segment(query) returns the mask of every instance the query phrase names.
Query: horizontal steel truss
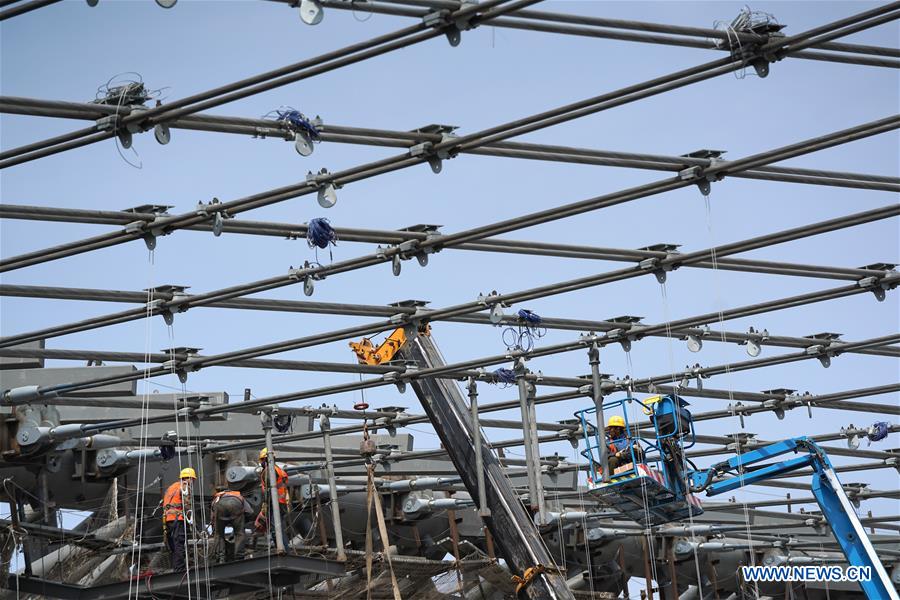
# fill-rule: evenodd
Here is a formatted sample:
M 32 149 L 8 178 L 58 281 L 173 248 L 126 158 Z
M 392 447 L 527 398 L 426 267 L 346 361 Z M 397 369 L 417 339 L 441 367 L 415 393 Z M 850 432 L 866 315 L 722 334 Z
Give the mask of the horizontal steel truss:
M 894 4 L 867 11 L 791 36 L 767 42 L 741 61 L 729 58 L 711 62 L 548 111 L 433 145 L 428 152 L 413 157 L 409 152 L 304 182 L 240 199 L 208 206 L 202 213 L 193 212 L 161 219 L 156 223 L 158 232 L 170 233 L 174 230 L 220 218 L 224 214 L 229 216 L 318 191 L 324 185 L 341 185 L 426 162 L 433 155 L 441 153 L 455 154 L 655 95 L 743 68 L 748 60 L 777 60 L 815 44 L 825 42 L 894 20 L 900 15 Z M 696 170 L 697 181 L 717 178 L 795 156 L 796 145 L 771 152 L 763 161 L 759 155 L 728 163 L 727 167 L 718 165 Z M 139 228 L 93 238 L 68 246 L 65 256 L 156 235 L 152 229 Z M 208 108 L 203 102 L 186 109 L 171 110 L 173 105 L 151 109 L 141 115 L 131 115 L 122 120 L 148 127 L 159 121 L 159 113 L 165 113 L 170 120 Z M 66 149 L 73 144 L 84 145 L 85 141 L 77 138 L 95 131 L 91 128 L 67 135 L 59 146 L 47 148 L 38 143 L 31 146 L 44 149 L 0 162 L 0 168 Z M 528 0 L 521 1 L 489 11 L 491 19 L 507 11 L 523 9 Z M 173 106 L 180 106 L 219 94 L 219 89 L 177 102 Z M 801 153 L 834 145 L 819 138 L 820 144 L 811 146 L 806 142 Z M 885 121 L 883 128 L 864 134 L 869 135 L 895 128 L 897 124 Z M 116 133 L 101 132 L 95 142 L 112 136 Z M 251 95 L 254 91 L 246 89 L 236 93 L 240 97 Z M 0 271 L 10 269 L 9 261 L 1 261 Z M 687 180 L 667 188 L 674 189 L 692 183 Z M 47 253 L 41 253 L 40 263 L 53 258 Z M 15 149 L 0 156 L 14 156 L 23 149 Z M 246 80 L 221 89 L 245 86 Z M 860 138 L 843 136 L 840 143 Z M 285 68 L 290 72 L 297 69 L 297 64 Z M 477 9 L 485 9 L 488 3 L 477 5 Z M 253 80 L 270 77 L 271 72 Z M 487 19 L 488 13 L 481 15 L 482 22 Z M 433 37 L 434 32 L 419 34 Z M 291 81 L 301 78 L 294 74 Z M 215 104 L 223 103 L 220 97 Z
M 469 154 L 633 168 L 660 171 L 678 172 L 690 166 L 708 167 L 715 163 L 728 163 L 724 160 L 690 157 L 632 153 L 532 143 L 500 142 L 465 151 Z M 876 175 L 812 169 L 762 166 L 732 175 L 742 178 L 900 192 L 900 178 Z M 88 120 L 96 120 L 114 114 L 130 114 L 132 108 L 18 97 L 0 96 L 0 113 Z M 318 126 L 321 141 L 389 147 L 408 148 L 424 143 L 440 144 L 445 138 L 442 134 L 414 131 L 410 132 L 325 124 Z M 169 123 L 169 128 L 227 133 L 293 141 L 295 133 L 270 120 L 201 114 L 179 118 Z
M 397 260 L 411 252 L 420 257 L 449 246 L 528 225 L 566 216 L 572 213 L 561 207 L 507 221 L 448 235 L 437 235 L 418 243 L 411 250 L 403 245 L 379 249 L 373 254 L 322 266 L 305 266 L 299 269 L 291 269 L 287 274 L 211 292 L 189 298 L 183 296 L 164 301 L 154 298 L 148 293 L 149 306 L 22 334 L 0 338 L 0 348 L 159 315 L 167 315 L 170 321 L 176 312 L 184 312 L 187 308 L 301 283 L 310 294 L 316 281 L 326 277 Z M 861 224 L 897 216 L 900 212 L 900 205 L 895 204 L 876 209 L 685 254 L 668 252 L 666 259 L 646 259 L 633 267 L 539 287 L 512 294 L 498 294 L 446 309 L 416 312 L 420 318 L 433 320 L 479 312 L 483 310 L 651 274 L 664 282 L 667 272 L 690 264 L 718 258 Z M 859 287 L 870 289 L 882 298 L 887 290 L 900 283 L 900 273 L 880 270 L 870 271 L 871 275 L 857 281 Z M 665 181 L 636 188 L 612 195 L 612 203 L 635 197 L 634 190 L 641 190 L 638 195 L 647 195 L 648 186 L 655 194 L 673 187 L 672 182 Z M 392 319 L 383 329 L 394 328 L 398 323 Z M 374 332 L 364 330 L 361 335 Z
M 506 17 L 495 19 L 489 26 L 495 27 L 656 44 L 728 51 L 733 50 L 733 44 L 749 45 L 765 43 L 765 36 L 736 31 L 614 19 L 526 9 Z M 889 58 L 900 58 L 900 53 L 894 48 L 826 42 L 810 46 L 826 52 L 806 51 L 795 53 L 794 57 L 803 59 L 894 68 L 900 67 L 900 62 Z M 420 18 L 433 9 L 451 9 L 461 5 L 456 0 L 380 0 L 367 2 L 363 7 L 353 7 L 340 0 L 322 0 L 321 4 L 328 8 Z M 291 0 L 274 0 L 289 4 Z
M 625 262 L 639 262 L 647 260 L 668 258 L 674 251 L 656 248 L 676 248 L 676 244 L 662 244 L 640 249 L 624 249 L 507 239 L 488 238 L 451 246 L 454 250 L 462 250 Z M 802 264 L 786 262 L 722 257 L 715 261 L 699 261 L 684 266 L 698 268 L 852 281 L 872 275 L 883 275 L 886 271 L 872 267 L 855 268 Z M 150 224 L 165 212 L 155 213 L 130 211 L 109 211 L 4 204 L 0 206 L 0 218 L 74 223 L 124 225 L 138 221 Z M 341 242 L 356 242 L 395 245 L 411 242 L 424 242 L 438 232 L 421 231 L 425 226 L 413 226 L 407 229 L 393 230 L 381 230 L 335 227 L 335 232 Z M 229 219 L 222 226 L 222 233 L 270 236 L 292 240 L 305 239 L 308 229 L 307 224 L 256 221 Z M 186 229 L 196 231 L 213 232 L 212 224 L 199 224 Z

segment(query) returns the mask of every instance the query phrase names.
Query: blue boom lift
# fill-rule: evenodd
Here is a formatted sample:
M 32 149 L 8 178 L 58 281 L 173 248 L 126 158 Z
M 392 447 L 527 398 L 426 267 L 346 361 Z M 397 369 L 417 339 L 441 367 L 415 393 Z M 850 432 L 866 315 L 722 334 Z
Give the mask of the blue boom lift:
M 581 454 L 590 461 L 589 486 L 593 494 L 603 503 L 645 526 L 655 525 L 699 515 L 703 512 L 699 502 L 687 489 L 684 450 L 695 444 L 695 434 L 687 403 L 680 396 L 654 396 L 643 401 L 630 397 L 603 403 L 604 414 L 621 413 L 624 419 L 625 432 L 632 431 L 626 406 L 632 402 L 637 403 L 650 418 L 655 430 L 655 441 L 643 438 L 630 438 L 626 448 L 631 460 L 625 460 L 609 474 L 609 482 L 602 482 L 602 472 L 605 467 L 600 461 L 600 444 L 607 444 L 604 433 L 591 424 L 591 415 L 596 415 L 596 407 L 574 413 L 580 420 L 586 448 Z
M 898 600 L 898 595 L 871 542 L 868 538 L 824 450 L 806 437 L 787 439 L 734 457 L 703 470 L 698 469 L 685 458 L 684 449 L 695 445 L 695 436 L 692 418 L 685 400 L 670 394 L 640 400 L 630 397 L 603 403 L 604 412 L 618 410 L 622 412 L 629 432 L 627 405 L 635 401 L 650 418 L 655 430 L 655 442 L 644 438 L 629 439 L 630 463 L 622 464 L 609 475 L 607 483 L 602 481 L 602 470 L 608 465 L 601 465 L 598 457 L 601 444 L 608 444 L 604 434 L 589 421 L 596 408 L 578 411 L 587 448 L 581 453 L 589 460 L 589 489 L 604 503 L 644 526 L 666 523 L 702 513 L 699 502 L 692 494 L 702 492 L 714 496 L 807 467 L 812 469 L 812 491 L 837 541 L 850 565 L 869 568 L 872 578 L 859 584 L 869 600 Z M 801 455 L 793 458 L 759 465 L 762 461 L 792 453 Z
M 766 480 L 805 467 L 812 467 L 812 491 L 837 541 L 850 565 L 870 568 L 871 580 L 861 581 L 860 585 L 869 600 L 896 600 L 898 595 L 871 542 L 868 538 L 824 450 L 806 437 L 798 437 L 779 442 L 739 455 L 701 471 L 690 471 L 691 491 L 705 491 L 707 495 L 712 496 Z M 749 467 L 765 460 L 790 453 L 803 453 L 797 457 L 753 468 Z

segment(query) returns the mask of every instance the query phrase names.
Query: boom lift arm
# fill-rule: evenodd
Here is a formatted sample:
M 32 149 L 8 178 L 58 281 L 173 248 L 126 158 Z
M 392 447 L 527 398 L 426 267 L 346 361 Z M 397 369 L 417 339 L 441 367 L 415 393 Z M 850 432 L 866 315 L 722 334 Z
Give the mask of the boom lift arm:
M 769 479 L 806 467 L 813 468 L 812 491 L 837 541 L 850 565 L 855 566 L 870 567 L 871 580 L 859 582 L 869 600 L 897 600 L 898 595 L 871 542 L 868 538 L 824 450 L 807 437 L 797 437 L 779 442 L 739 455 L 715 465 L 706 470 L 689 472 L 692 492 L 706 491 L 707 495 L 712 496 Z M 804 452 L 801 456 L 747 470 L 750 465 L 784 454 Z M 729 477 L 717 481 L 713 480 L 722 474 Z

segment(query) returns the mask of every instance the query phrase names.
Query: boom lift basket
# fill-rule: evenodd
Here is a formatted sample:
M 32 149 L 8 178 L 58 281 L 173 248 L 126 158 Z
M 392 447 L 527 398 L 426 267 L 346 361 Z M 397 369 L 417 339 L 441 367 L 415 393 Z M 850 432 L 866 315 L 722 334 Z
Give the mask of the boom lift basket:
M 684 475 L 685 469 L 684 449 L 694 445 L 695 437 L 690 413 L 686 408 L 687 402 L 675 395 L 650 397 L 642 401 L 632 397 L 607 402 L 603 404 L 604 415 L 619 414 L 623 416 L 630 441 L 627 446 L 631 461 L 615 467 L 607 484 L 602 481 L 602 472 L 605 465 L 600 464 L 600 443 L 607 444 L 605 432 L 599 431 L 595 424 L 596 406 L 575 413 L 580 420 L 586 448 L 580 453 L 589 460 L 588 490 L 605 505 L 616 510 L 643 526 L 656 525 L 699 515 L 703 512 L 699 499 L 689 493 Z M 629 422 L 627 406 L 633 402 L 638 403 L 653 425 L 655 438 L 641 438 L 637 427 Z

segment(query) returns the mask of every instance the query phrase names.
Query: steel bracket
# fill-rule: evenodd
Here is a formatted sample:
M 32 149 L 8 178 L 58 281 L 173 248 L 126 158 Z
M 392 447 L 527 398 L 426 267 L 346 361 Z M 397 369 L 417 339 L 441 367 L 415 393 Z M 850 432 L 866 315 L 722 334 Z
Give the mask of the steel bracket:
M 215 206 L 221 204 L 218 198 L 214 197 L 208 205 L 200 201 L 197 205 L 194 213 L 205 218 L 213 218 L 212 231 L 214 236 L 218 237 L 222 234 L 225 220 L 233 217 L 223 210 L 215 210 Z
M 886 292 L 895 288 L 900 282 L 900 273 L 894 271 L 890 271 L 882 277 L 872 276 L 866 277 L 857 281 L 860 287 L 869 289 L 875 296 L 878 301 L 884 301 L 886 298 Z
M 409 148 L 409 155 L 412 157 L 424 157 L 435 174 L 439 174 L 442 170 L 442 161 L 456 156 L 446 149 L 434 150 L 434 144 L 428 140 L 415 145 Z M 441 143 L 456 137 L 443 132 Z
M 716 173 L 706 174 L 704 169 L 698 165 L 693 165 L 678 172 L 679 178 L 683 181 L 693 181 L 698 187 L 704 196 L 708 196 L 711 192 L 711 183 L 722 180 L 725 176 Z M 714 166 L 718 160 L 712 157 L 708 168 Z
M 757 357 L 761 352 L 763 342 L 769 339 L 769 335 L 767 329 L 757 330 L 752 327 L 750 327 L 748 331 L 748 339 L 738 342 L 738 345 L 745 345 L 747 353 L 752 357 Z
M 493 290 L 489 295 L 479 294 L 476 301 L 485 307 L 490 309 L 489 316 L 489 321 L 496 326 L 503 322 L 505 315 L 502 309 L 510 306 L 501 300 L 499 300 L 500 294 Z
M 408 323 L 410 319 L 410 315 L 406 313 L 397 313 L 399 314 L 392 315 L 389 320 L 390 320 L 391 324 L 398 325 L 403 325 Z
M 315 287 L 315 281 L 325 279 L 325 274 L 313 273 L 309 272 L 312 268 L 308 261 L 305 261 L 304 266 L 300 268 L 295 268 L 291 267 L 288 272 L 288 278 L 296 282 L 303 281 L 303 287 L 304 295 L 309 296 L 313 295 Z
M 458 19 L 451 21 L 451 11 L 447 9 L 441 9 L 426 14 L 422 18 L 424 25 L 437 29 L 441 29 L 447 38 L 450 45 L 454 47 L 458 46 L 461 40 L 461 31 L 469 28 L 468 17 L 463 19 Z
M 814 356 L 818 359 L 824 368 L 830 367 L 831 363 L 832 353 L 828 351 L 828 344 L 817 344 L 807 347 L 805 351 L 807 355 Z
M 116 130 L 118 126 L 119 115 L 113 114 L 97 119 L 95 127 L 99 131 L 104 131 L 111 132 Z
M 655 257 L 651 257 L 643 260 L 638 263 L 638 267 L 643 270 L 652 272 L 660 284 L 665 283 L 667 278 L 667 272 L 674 270 L 673 266 L 669 264 L 662 264 L 659 258 Z
M 402 394 L 406 392 L 406 382 L 401 372 L 394 371 L 383 374 L 382 379 L 386 382 L 394 383 L 397 388 L 398 392 Z M 395 419 L 388 419 L 388 423 L 393 423 Z M 393 428 L 396 432 L 395 425 L 389 425 L 389 428 Z
M 317 190 L 317 200 L 320 206 L 324 208 L 331 208 L 336 204 L 337 200 L 336 190 L 341 189 L 342 186 L 334 180 L 334 176 L 324 166 L 318 173 L 308 172 L 305 181 Z

